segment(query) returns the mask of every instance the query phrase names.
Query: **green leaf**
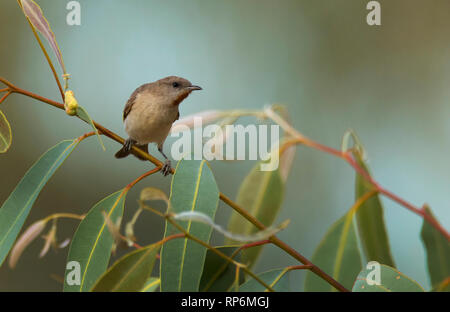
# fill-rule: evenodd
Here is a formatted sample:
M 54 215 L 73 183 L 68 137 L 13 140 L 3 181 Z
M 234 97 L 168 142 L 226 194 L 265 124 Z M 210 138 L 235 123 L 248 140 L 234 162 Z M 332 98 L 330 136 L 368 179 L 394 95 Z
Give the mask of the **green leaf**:
M 235 281 L 235 276 L 236 270 L 235 266 L 216 254 L 212 251 L 208 249 L 200 285 L 200 291 L 223 292 L 228 291 L 233 285 Z M 239 248 L 236 246 L 223 246 L 215 248 L 230 257 L 232 257 Z M 232 258 L 240 263 L 240 252 Z M 240 274 L 240 283 L 244 282 L 244 278 L 243 274 Z
M 381 264 L 379 268 L 380 278 L 380 285 L 374 284 L 375 281 L 372 275 L 377 270 L 373 266 L 367 269 L 362 270 L 359 274 L 356 280 L 352 289 L 353 292 L 423 292 L 424 290 L 418 283 L 394 268 Z M 374 285 L 369 285 L 369 283 L 373 284 Z
M 91 125 L 92 128 L 96 134 L 98 138 L 99 142 L 101 146 L 104 151 L 106 150 L 100 135 L 97 129 L 94 124 L 93 120 L 92 119 L 86 110 L 82 106 L 78 105 L 77 108 L 77 116 L 81 119 L 87 123 Z
M 259 162 L 241 184 L 237 198 L 237 203 L 253 216 L 260 221 L 266 226 L 270 226 L 273 224 L 282 204 L 284 192 L 284 185 L 278 169 L 273 171 L 260 171 L 260 164 Z M 228 226 L 228 230 L 233 233 L 245 234 L 247 235 L 252 234 L 258 231 L 256 227 L 238 213 L 233 210 Z M 255 263 L 262 249 L 262 245 L 244 251 L 242 255 L 243 261 L 251 268 Z M 227 239 L 225 244 L 234 244 L 234 241 Z
M 262 280 L 267 284 L 272 287 L 273 290 L 280 292 L 286 292 L 290 291 L 289 286 L 289 270 L 285 268 L 275 269 L 267 271 L 257 275 Z M 262 292 L 266 290 L 266 288 L 253 278 L 251 278 L 239 288 L 239 292 Z
M 179 213 L 185 211 L 193 211 L 202 212 L 214 220 L 219 198 L 219 192 L 213 174 L 205 161 L 187 160 L 180 160 L 177 165 L 176 171 L 172 179 L 171 193 L 170 198 L 170 208 L 172 213 Z M 186 238 L 171 240 L 163 245 L 161 253 L 161 291 L 198 291 L 206 255 L 207 249 L 199 244 Z M 205 224 L 188 221 L 177 221 L 188 233 L 205 242 L 209 242 L 212 230 L 211 227 Z M 165 238 L 179 231 L 172 225 L 166 222 Z
M 424 219 L 421 233 L 421 237 L 425 247 L 427 255 L 427 260 L 428 270 L 432 287 L 438 289 L 440 284 L 446 279 L 450 278 L 450 242 L 437 230 Z M 426 213 L 430 215 L 434 220 L 435 218 L 428 207 L 425 207 Z
M 3 153 L 7 152 L 7 151 L 11 145 L 12 139 L 12 134 L 10 125 L 6 117 L 2 111 L 0 111 L 0 154 Z
M 133 292 L 140 291 L 146 284 L 149 279 L 153 269 L 156 257 L 161 245 L 157 243 L 134 251 L 124 256 L 108 269 L 97 282 L 91 290 L 95 292 Z
M 383 212 L 383 207 L 380 199 L 378 195 L 376 195 L 364 202 L 358 210 L 356 214 L 359 235 L 362 246 L 368 261 L 374 261 L 391 266 L 395 266 L 394 261 L 391 255 L 390 247 L 387 233 L 384 221 Z M 370 182 L 369 182 L 358 173 L 356 177 L 355 198 L 356 200 L 368 192 L 374 189 Z M 356 151 L 354 152 L 355 158 L 360 167 L 370 174 L 368 169 L 363 160 L 360 152 Z
M 72 270 L 66 269 L 64 284 L 64 291 L 89 291 L 100 276 L 106 271 L 109 261 L 114 240 L 112 235 L 107 228 L 106 221 L 102 213 L 103 210 L 112 222 L 116 223 L 118 219 L 122 217 L 125 199 L 127 192 L 125 189 L 116 192 L 110 195 L 96 204 L 81 222 L 72 240 L 69 251 L 67 262 L 76 261 L 80 264 L 80 281 L 79 285 L 69 285 L 67 276 Z
M 312 262 L 347 288 L 351 288 L 356 277 L 362 267 L 360 253 L 358 248 L 357 241 L 352 218 L 353 215 L 346 214 L 333 224 L 329 229 L 314 253 L 312 258 Z M 335 291 L 335 288 L 309 270 L 306 274 L 305 285 L 305 291 Z
M 80 141 L 76 140 L 67 140 L 61 142 L 47 151 L 44 155 L 41 156 L 27 172 L 13 191 L 4 203 L 0 209 L 0 265 L 2 264 L 13 244 L 29 213 L 31 208 L 40 192 L 50 178 L 63 162 L 70 154 Z
M 157 290 L 157 289 L 160 285 L 160 279 L 158 278 L 152 277 L 145 283 L 144 287 L 139 291 L 142 292 L 153 292 Z

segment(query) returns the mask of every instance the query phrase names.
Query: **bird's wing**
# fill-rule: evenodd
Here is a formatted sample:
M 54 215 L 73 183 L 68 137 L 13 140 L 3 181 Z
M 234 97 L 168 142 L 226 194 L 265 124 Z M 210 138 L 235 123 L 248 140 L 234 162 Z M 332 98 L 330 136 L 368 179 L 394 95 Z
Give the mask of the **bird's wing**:
M 150 84 L 144 84 L 139 87 L 132 93 L 125 106 L 123 113 L 123 120 L 125 120 L 129 113 L 130 113 L 133 106 L 133 104 L 134 104 L 138 94 L 146 88 Z

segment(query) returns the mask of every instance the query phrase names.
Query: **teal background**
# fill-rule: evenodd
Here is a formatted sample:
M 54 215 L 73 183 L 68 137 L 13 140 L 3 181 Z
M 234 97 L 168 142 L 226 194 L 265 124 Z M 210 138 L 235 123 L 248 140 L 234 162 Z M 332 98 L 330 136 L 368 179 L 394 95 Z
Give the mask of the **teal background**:
M 368 151 L 369 163 L 375 178 L 384 186 L 418 206 L 428 202 L 444 227 L 450 228 L 449 192 L 450 84 L 450 2 L 445 0 L 424 1 L 416 0 L 381 1 L 382 25 L 369 27 L 366 23 L 366 0 L 290 1 L 250 0 L 211 1 L 81 0 L 82 26 L 67 26 L 65 1 L 38 0 L 56 35 L 68 71 L 72 76 L 70 87 L 94 119 L 119 134 L 124 135 L 121 118 L 123 106 L 131 93 L 138 85 L 170 75 L 182 76 L 203 87 L 203 91 L 192 95 L 180 106 L 181 116 L 208 109 L 259 108 L 271 103 L 282 103 L 288 107 L 294 126 L 306 135 L 324 144 L 339 148 L 342 135 L 348 127 L 356 130 Z M 285 201 L 278 220 L 292 219 L 290 227 L 278 235 L 309 259 L 329 226 L 350 208 L 354 200 L 354 171 L 343 161 L 304 147 L 299 147 L 287 187 Z M 94 137 L 79 146 L 46 186 L 36 202 L 25 226 L 56 211 L 85 213 L 98 201 L 126 185 L 152 166 L 131 158 L 116 160 L 113 155 L 120 145 L 105 138 L 106 152 L 102 151 Z M 90 129 L 86 125 L 56 109 L 19 95 L 12 95 L 1 107 L 13 127 L 13 145 L 7 154 L 0 155 L 0 203 L 4 201 L 26 171 L 41 154 L 61 140 L 77 137 Z M 47 64 L 16 1 L 11 0 L 0 3 L 0 75 L 21 87 L 59 101 L 59 94 Z M 419 236 L 422 219 L 384 197 L 386 222 L 395 260 L 400 270 L 428 288 L 425 255 Z M 37 260 L 43 241 L 33 243 L 24 253 L 15 270 L 4 265 L 0 270 L 0 291 L 55 291 L 63 289 L 58 279 L 63 276 L 67 249 L 49 253 L 44 259 Z M 254 163 L 245 162 L 214 162 L 212 168 L 221 191 L 234 198 L 240 183 Z M 149 213 L 138 221 L 137 235 L 141 244 L 157 241 L 163 234 L 163 222 Z M 259 271 L 295 264 L 294 260 L 273 246 L 267 246 L 254 270 Z M 134 211 L 139 190 L 145 186 L 157 186 L 169 192 L 170 179 L 155 175 L 138 184 L 127 196 L 126 221 Z M 59 224 L 58 237 L 62 240 L 73 235 L 77 222 L 63 219 Z M 295 272 L 291 281 L 292 290 L 303 290 L 304 272 Z M 230 209 L 221 203 L 216 219 L 224 225 L 228 220 Z

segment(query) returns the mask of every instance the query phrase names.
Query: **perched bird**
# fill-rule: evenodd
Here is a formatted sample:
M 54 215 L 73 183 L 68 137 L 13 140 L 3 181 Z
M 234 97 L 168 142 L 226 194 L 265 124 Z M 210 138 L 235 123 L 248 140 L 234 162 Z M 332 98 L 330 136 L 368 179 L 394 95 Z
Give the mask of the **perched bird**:
M 172 125 L 180 117 L 178 106 L 193 90 L 202 90 L 202 88 L 191 84 L 191 82 L 183 78 L 174 76 L 170 76 L 154 82 L 145 84 L 137 88 L 131 95 L 125 106 L 123 113 L 123 120 L 126 132 L 130 136 L 124 143 L 123 147 L 115 154 L 115 158 L 123 158 L 127 156 L 131 153 L 140 159 L 145 160 L 132 151 L 133 144 L 143 150 L 148 152 L 148 143 L 156 143 L 159 151 L 165 159 L 165 164 L 162 170 L 162 174 L 166 175 L 171 171 L 170 161 L 163 151 L 163 145 L 165 140 L 168 135 Z

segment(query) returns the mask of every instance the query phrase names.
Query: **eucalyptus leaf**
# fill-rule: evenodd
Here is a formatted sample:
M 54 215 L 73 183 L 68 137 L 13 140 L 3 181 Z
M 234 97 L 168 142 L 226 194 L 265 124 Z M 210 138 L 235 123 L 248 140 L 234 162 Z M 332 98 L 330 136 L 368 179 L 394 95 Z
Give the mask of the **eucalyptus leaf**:
M 77 116 L 81 119 L 87 123 L 91 125 L 92 128 L 96 134 L 100 144 L 103 150 L 105 150 L 105 147 L 102 140 L 97 128 L 96 127 L 92 119 L 86 110 L 82 106 L 78 105 L 77 108 Z
M 424 219 L 421 232 L 421 237 L 426 250 L 428 271 L 432 287 L 437 290 L 443 289 L 449 290 L 450 287 L 440 287 L 441 283 L 445 280 L 450 278 L 450 242 L 437 230 Z M 425 206 L 425 211 L 433 218 L 435 218 L 429 208 Z
M 129 253 L 121 258 L 102 275 L 92 289 L 95 292 L 133 292 L 140 291 L 146 284 L 152 272 L 158 251 L 160 250 L 161 244 L 155 244 L 144 247 Z
M 289 275 L 290 271 L 284 267 L 280 269 L 275 269 L 271 270 L 258 274 L 258 277 L 271 287 L 274 291 L 281 292 L 286 292 L 290 291 L 289 286 Z M 239 289 L 240 292 L 261 292 L 266 291 L 266 288 L 256 280 L 252 278 L 248 278 L 250 279 L 242 285 Z
M 177 167 L 172 179 L 170 202 L 170 208 L 172 213 L 179 213 L 185 211 L 191 211 L 202 212 L 214 220 L 219 198 L 219 192 L 213 175 L 206 161 L 184 160 L 178 162 Z M 182 239 L 171 240 L 165 243 L 162 248 L 160 265 L 161 283 L 161 291 L 198 291 L 199 287 L 206 255 L 207 249 L 198 243 L 183 237 Z M 177 221 L 188 233 L 205 242 L 209 242 L 212 230 L 212 228 L 206 224 L 189 221 Z M 180 232 L 171 224 L 166 222 L 165 237 Z
M 2 264 L 12 246 L 24 223 L 37 197 L 46 183 L 78 144 L 80 140 L 66 140 L 61 142 L 50 149 L 37 160 L 27 172 L 13 191 L 4 203 L 0 209 L 0 265 Z
M 6 117 L 2 111 L 0 111 L 0 154 L 3 153 L 8 152 L 6 151 L 10 148 L 12 141 L 12 133 L 10 125 Z
M 349 289 L 351 288 L 355 279 L 362 267 L 360 253 L 358 248 L 353 219 L 347 214 L 342 217 L 331 226 L 314 253 L 311 261 L 329 275 L 339 282 L 345 287 Z M 309 270 L 306 274 L 305 285 L 305 291 L 318 291 L 322 292 L 329 291 L 335 291 L 335 288 Z
M 378 195 L 377 195 L 370 198 L 361 205 L 356 214 L 359 235 L 362 246 L 368 261 L 374 261 L 391 266 L 395 266 L 390 249 L 389 241 L 383 215 L 383 207 L 380 199 Z M 375 188 L 366 179 L 359 174 L 356 175 L 355 192 L 355 198 L 356 200 Z M 358 150 L 354 152 L 355 158 L 360 167 L 370 174 L 368 168 L 364 162 L 361 154 Z
M 107 227 L 106 220 L 102 213 L 103 211 L 114 224 L 118 219 L 122 217 L 123 213 L 125 198 L 127 193 L 126 189 L 115 192 L 99 202 L 93 207 L 79 225 L 71 243 L 67 260 L 67 264 L 75 260 L 80 266 L 80 279 L 79 283 L 71 281 L 71 269 L 66 269 L 64 283 L 64 291 L 89 291 L 100 276 L 106 271 L 110 258 L 114 239 Z
M 352 289 L 353 292 L 423 292 L 424 290 L 418 283 L 394 268 L 382 264 L 377 267 L 372 266 L 363 270 L 359 273 Z M 379 275 L 379 281 L 377 281 L 377 272 Z M 375 271 L 379 269 L 379 272 Z
M 259 162 L 241 184 L 237 198 L 237 203 L 253 216 L 266 226 L 270 226 L 273 224 L 282 204 L 284 193 L 284 184 L 280 174 L 279 169 L 272 171 L 261 171 Z M 233 211 L 228 226 L 228 230 L 233 233 L 243 234 L 247 235 L 252 234 L 258 231 L 256 227 L 237 212 Z M 262 249 L 262 246 L 247 249 L 243 253 L 243 262 L 247 264 L 250 268 L 254 265 Z M 227 239 L 225 244 L 236 244 L 233 240 Z

